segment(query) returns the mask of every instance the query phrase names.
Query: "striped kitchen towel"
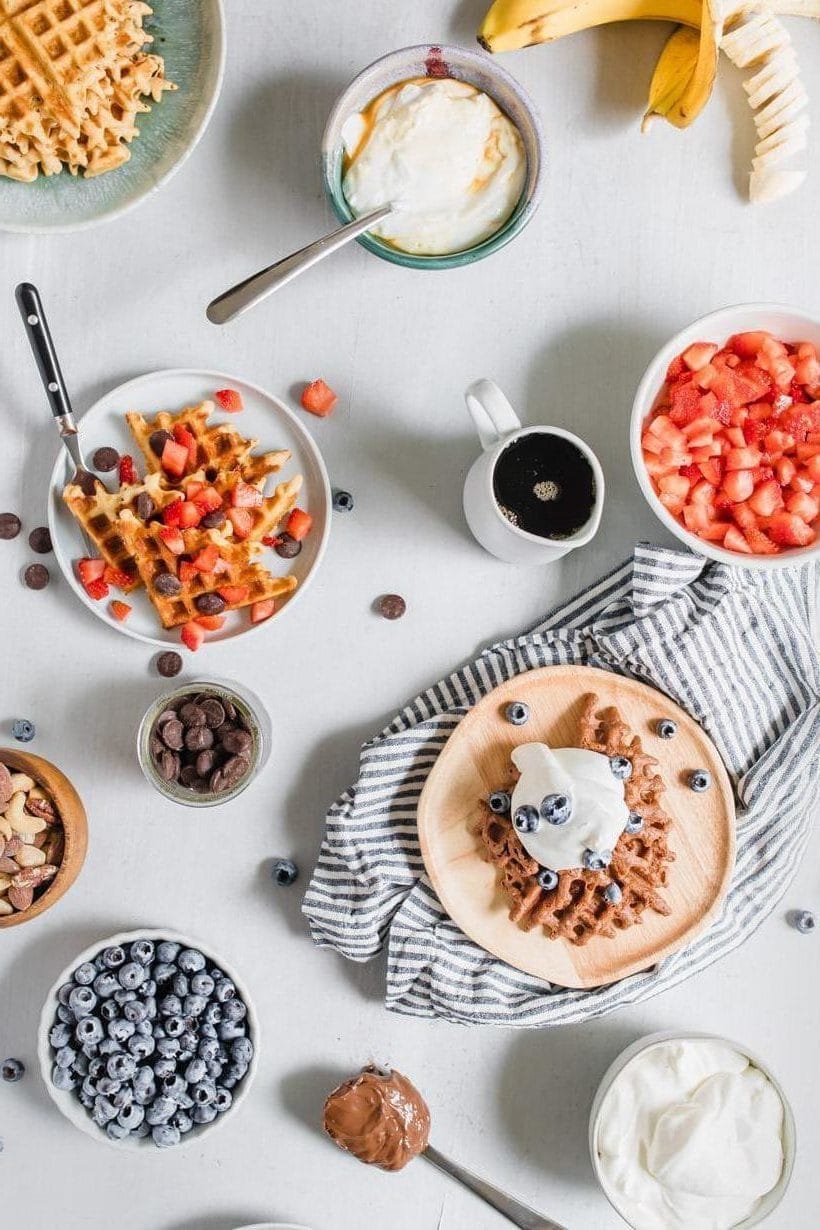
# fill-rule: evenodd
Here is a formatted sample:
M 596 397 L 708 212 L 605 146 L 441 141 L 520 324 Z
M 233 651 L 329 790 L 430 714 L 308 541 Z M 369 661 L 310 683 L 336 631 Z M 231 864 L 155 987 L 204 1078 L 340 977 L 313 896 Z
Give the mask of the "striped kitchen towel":
M 632 558 L 521 636 L 488 647 L 481 656 L 415 698 L 362 750 L 358 780 L 328 812 L 326 838 L 303 906 L 315 942 L 364 962 L 388 945 L 386 1006 L 417 1016 L 440 1016 L 459 1023 L 528 1027 L 575 1023 L 648 998 L 684 980 L 742 943 L 773 909 L 789 883 L 804 852 L 820 787 L 820 671 L 814 623 L 817 565 L 767 572 L 724 566 L 685 552 L 639 544 Z M 609 986 L 584 991 L 553 987 L 500 961 L 468 939 L 444 912 L 424 871 L 416 827 L 416 805 L 427 774 L 460 719 L 482 696 L 515 675 L 549 664 L 583 663 L 647 681 L 682 705 L 712 737 L 731 775 L 738 799 L 737 863 L 722 917 L 698 940 L 653 969 Z

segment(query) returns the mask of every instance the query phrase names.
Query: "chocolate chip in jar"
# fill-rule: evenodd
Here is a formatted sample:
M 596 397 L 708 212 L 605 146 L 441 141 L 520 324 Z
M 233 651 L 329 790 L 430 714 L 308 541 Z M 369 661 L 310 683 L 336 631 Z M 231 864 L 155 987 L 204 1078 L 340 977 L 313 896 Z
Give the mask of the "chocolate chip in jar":
M 226 695 L 190 689 L 168 699 L 147 732 L 145 747 L 160 783 L 173 785 L 172 797 L 181 801 L 179 791 L 202 795 L 215 795 L 234 791 L 252 772 L 259 752 L 258 733 L 253 716 Z

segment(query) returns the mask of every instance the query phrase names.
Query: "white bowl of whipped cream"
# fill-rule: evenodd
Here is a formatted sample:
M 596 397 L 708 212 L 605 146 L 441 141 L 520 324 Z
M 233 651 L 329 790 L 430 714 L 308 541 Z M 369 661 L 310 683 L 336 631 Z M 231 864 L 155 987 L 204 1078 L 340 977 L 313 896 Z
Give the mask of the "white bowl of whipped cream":
M 637 1041 L 619 1056 L 604 1076 L 594 1100 L 590 1117 L 589 1142 L 593 1168 L 606 1197 L 632 1230 L 747 1230 L 763 1221 L 781 1201 L 790 1180 L 796 1148 L 794 1118 L 786 1096 L 771 1072 L 746 1048 L 716 1035 L 688 1033 L 659 1033 Z
M 543 139 L 537 113 L 521 86 L 489 56 L 462 48 L 426 44 L 393 52 L 366 68 L 342 94 L 329 117 L 322 144 L 325 185 L 332 207 L 342 222 L 361 217 L 389 204 L 393 211 L 359 239 L 366 248 L 391 262 L 416 268 L 441 269 L 471 263 L 499 249 L 520 232 L 532 216 L 540 199 L 543 173 Z

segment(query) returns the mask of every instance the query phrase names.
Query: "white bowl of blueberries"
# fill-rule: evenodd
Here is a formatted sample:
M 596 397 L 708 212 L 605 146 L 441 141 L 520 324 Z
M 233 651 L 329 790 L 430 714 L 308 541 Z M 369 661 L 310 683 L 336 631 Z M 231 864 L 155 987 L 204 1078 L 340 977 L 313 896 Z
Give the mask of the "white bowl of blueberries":
M 123 932 L 90 947 L 66 968 L 52 987 L 41 1014 L 38 1041 L 40 1067 L 47 1090 L 62 1113 L 90 1137 L 122 1147 L 167 1149 L 183 1145 L 232 1117 L 248 1093 L 258 1065 L 258 1022 L 247 988 L 223 960 L 186 937 L 164 929 Z

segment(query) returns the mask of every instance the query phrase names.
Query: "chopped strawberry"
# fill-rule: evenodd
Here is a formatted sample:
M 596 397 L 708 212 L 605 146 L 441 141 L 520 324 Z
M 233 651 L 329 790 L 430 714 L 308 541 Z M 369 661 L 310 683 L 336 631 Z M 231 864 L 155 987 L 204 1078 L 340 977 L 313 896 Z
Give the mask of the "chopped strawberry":
M 326 417 L 331 414 L 338 400 L 337 394 L 322 380 L 318 379 L 307 384 L 301 395 L 301 403 L 304 409 L 320 417 Z
M 787 511 L 799 517 L 808 524 L 813 523 L 820 515 L 820 502 L 811 495 L 805 492 L 795 492 L 788 497 L 785 506 Z
M 757 515 L 750 506 L 748 502 L 742 501 L 732 505 L 731 510 L 732 519 L 743 529 L 745 533 L 748 528 L 758 528 L 758 519 Z
M 253 519 L 249 510 L 244 508 L 229 508 L 227 511 L 227 516 L 233 527 L 235 537 L 239 539 L 246 539 L 252 531 L 253 525 Z
M 209 512 L 214 511 L 222 507 L 222 498 L 216 488 L 204 486 L 196 496 L 194 501 L 196 505 L 205 515 Z
M 263 621 L 269 618 L 274 614 L 275 608 L 275 600 L 271 598 L 254 602 L 250 609 L 250 614 L 251 622 L 255 624 Z
M 749 498 L 749 505 L 759 517 L 768 517 L 783 506 L 783 498 L 779 483 L 773 478 L 763 482 L 756 486 L 753 493 Z
M 661 478 L 658 482 L 658 489 L 665 494 L 671 495 L 681 499 L 686 497 L 689 492 L 690 484 L 689 480 L 681 474 L 674 474 Z M 288 523 L 288 532 L 293 536 Z
M 671 406 L 669 417 L 676 426 L 682 427 L 700 417 L 702 413 L 700 390 L 692 383 L 679 381 L 671 389 Z
M 224 625 L 227 618 L 223 615 L 201 615 L 196 617 L 195 622 L 208 631 L 219 631 Z
M 697 372 L 709 364 L 718 350 L 718 345 L 701 341 L 690 345 L 681 357 L 685 365 L 692 371 Z
M 820 454 L 816 454 L 808 459 L 806 463 L 806 472 L 811 479 L 816 483 L 820 482 Z
M 806 546 L 814 542 L 816 536 L 815 531 L 804 522 L 799 516 L 785 511 L 775 514 L 771 519 L 768 526 L 769 537 L 776 543 L 787 548 Z
M 225 585 L 217 588 L 217 592 L 229 606 L 238 606 L 246 600 L 250 591 L 248 586 L 240 585 Z
M 162 511 L 162 519 L 165 526 L 180 526 L 182 509 L 184 502 L 181 498 L 171 501 Z
M 313 517 L 303 510 L 298 508 L 294 508 L 291 513 L 286 524 L 286 531 L 290 536 L 298 541 L 302 541 L 309 533 L 313 523 Z
M 186 647 L 193 652 L 197 651 L 205 640 L 205 630 L 200 624 L 195 621 L 189 621 L 182 626 L 181 633 L 181 638 Z
M 775 464 L 775 473 L 779 483 L 783 486 L 787 486 L 796 473 L 796 467 L 791 459 L 783 457 Z
M 97 601 L 109 597 L 109 587 L 101 577 L 93 580 L 84 585 L 86 592 L 93 600 Z
M 669 364 L 666 376 L 666 383 L 671 384 L 686 372 L 686 366 L 683 357 L 679 355 Z
M 120 622 L 127 620 L 131 613 L 133 608 L 128 604 L 118 600 L 111 601 L 111 612 L 115 619 Z
M 752 549 L 741 531 L 734 526 L 730 526 L 727 530 L 723 540 L 723 544 L 726 549 L 747 554 L 752 554 Z
M 230 563 L 221 556 L 217 560 L 213 570 L 214 576 L 224 575 L 222 574 L 230 573 L 231 569 Z
M 78 573 L 82 584 L 87 588 L 90 583 L 104 577 L 104 573 L 107 566 L 103 559 L 91 558 L 83 558 L 78 561 L 77 566 Z
M 683 467 L 680 471 L 680 475 L 688 480 L 690 483 L 699 481 L 702 476 L 701 470 L 699 464 L 693 464 Z M 660 489 L 665 490 L 666 488 L 661 487 L 659 482 Z
M 660 493 L 659 498 L 660 502 L 666 507 L 669 512 L 676 516 L 680 515 L 684 508 L 684 498 L 675 496 L 668 494 Z
M 760 529 L 750 526 L 744 530 L 744 535 L 747 542 L 753 553 L 765 555 L 772 555 L 778 553 L 778 548 L 774 542 L 763 533 Z
M 204 488 L 205 484 L 201 482 L 190 480 L 185 486 L 185 495 L 187 500 L 192 501 L 196 500 Z
M 261 541 L 265 546 L 273 548 L 279 545 L 282 540 L 280 536 L 276 535 L 268 535 L 263 537 Z M 669 472 L 667 467 L 661 467 L 661 473 L 665 473 Z
M 161 465 L 165 472 L 177 478 L 181 478 L 184 474 L 189 462 L 189 456 L 188 449 L 173 439 L 168 439 L 165 443 L 161 457 Z
M 734 502 L 746 501 L 754 490 L 754 480 L 750 470 L 733 470 L 726 473 L 722 481 L 722 489 L 728 498 Z
M 184 553 L 185 549 L 185 544 L 183 536 L 180 530 L 173 526 L 164 526 L 159 528 L 159 535 L 162 540 L 169 551 L 176 555 L 180 555 Z
M 240 413 L 244 408 L 244 404 L 241 395 L 237 390 L 227 388 L 214 392 L 214 398 L 222 409 L 229 413 Z
M 119 464 L 119 480 L 121 485 L 133 484 L 136 478 L 133 459 L 131 456 L 126 454 L 120 457 Z
M 103 574 L 103 580 L 110 586 L 121 589 L 125 589 L 132 584 L 133 578 L 127 573 L 121 570 L 106 564 Z
M 800 384 L 812 386 L 817 385 L 820 381 L 820 363 L 816 354 L 806 355 L 798 360 L 795 366 L 795 380 Z
M 730 448 L 726 454 L 726 470 L 752 470 L 762 462 L 762 455 L 758 449 L 752 447 Z
M 264 498 L 262 492 L 255 487 L 240 479 L 231 493 L 231 503 L 233 507 L 248 508 L 258 507 L 262 504 Z
M 707 541 L 722 543 L 729 528 L 727 523 L 719 521 L 713 521 L 698 531 L 698 536 Z
M 178 567 L 178 577 L 184 586 L 188 584 L 200 573 L 190 560 L 181 560 Z
M 175 424 L 172 430 L 174 440 L 177 444 L 186 449 L 187 453 L 187 468 L 195 468 L 198 458 L 198 448 L 196 440 L 193 434 L 182 424 Z
M 704 479 L 702 479 L 691 489 L 689 498 L 692 504 L 697 505 L 711 505 L 716 492 L 716 487 Z
M 183 529 L 192 528 L 199 525 L 203 515 L 197 503 L 187 500 L 182 503 L 179 515 L 179 526 Z
M 724 470 L 724 464 L 722 458 L 713 458 L 699 463 L 697 468 L 704 479 L 716 487 L 720 484 Z
M 191 562 L 193 566 L 197 571 L 205 573 L 212 572 L 219 557 L 219 552 L 216 544 L 210 543 L 199 551 L 197 555 L 193 557 Z
M 727 348 L 742 358 L 756 358 L 767 338 L 771 338 L 772 335 L 764 331 L 742 333 L 732 336 L 727 343 Z

